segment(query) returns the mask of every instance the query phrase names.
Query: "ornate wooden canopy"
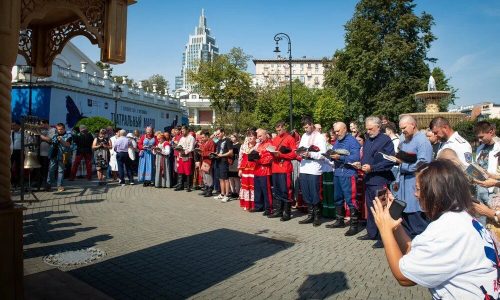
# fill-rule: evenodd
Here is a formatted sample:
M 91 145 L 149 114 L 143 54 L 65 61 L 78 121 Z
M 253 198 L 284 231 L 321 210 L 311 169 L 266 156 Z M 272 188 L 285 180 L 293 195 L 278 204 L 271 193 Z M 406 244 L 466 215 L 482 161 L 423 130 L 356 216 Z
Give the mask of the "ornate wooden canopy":
M 56 55 L 60 53 L 68 41 L 75 36 L 82 35 L 87 37 L 93 44 L 97 44 L 101 51 L 101 61 L 112 63 L 123 63 L 125 60 L 126 48 L 127 6 L 137 1 L 131 0 L 21 0 L 20 36 L 19 41 L 19 53 L 24 56 L 29 65 L 34 66 L 34 74 L 38 76 L 50 76 L 52 63 Z

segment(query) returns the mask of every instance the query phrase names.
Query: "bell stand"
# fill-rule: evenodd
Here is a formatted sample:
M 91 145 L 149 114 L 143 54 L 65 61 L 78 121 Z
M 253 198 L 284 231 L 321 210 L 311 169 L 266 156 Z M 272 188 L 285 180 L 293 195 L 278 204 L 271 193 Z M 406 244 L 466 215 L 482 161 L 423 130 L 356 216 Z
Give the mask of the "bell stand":
M 35 143 L 31 143 L 25 144 L 25 137 L 26 123 L 39 122 L 39 118 L 35 116 L 28 115 L 21 119 L 21 158 L 20 160 L 22 164 L 20 174 L 20 185 L 21 189 L 20 194 L 20 202 L 25 202 L 24 198 L 25 194 L 25 187 L 24 174 L 25 170 L 24 166 L 25 154 L 25 147 L 37 147 L 38 151 L 38 156 L 40 149 L 40 137 L 36 135 Z M 36 201 L 40 201 L 33 191 L 31 185 L 31 174 L 32 168 L 27 169 L 29 170 L 28 177 L 28 192 Z M 27 202 L 33 201 L 32 199 Z

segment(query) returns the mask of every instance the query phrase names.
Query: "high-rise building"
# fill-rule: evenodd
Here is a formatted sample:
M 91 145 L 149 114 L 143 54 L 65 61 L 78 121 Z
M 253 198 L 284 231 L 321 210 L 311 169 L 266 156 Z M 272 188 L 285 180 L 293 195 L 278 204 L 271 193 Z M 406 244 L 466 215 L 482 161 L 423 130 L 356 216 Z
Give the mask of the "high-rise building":
M 190 34 L 188 42 L 185 47 L 182 60 L 181 76 L 176 77 L 175 84 L 176 91 L 180 88 L 192 93 L 194 88 L 187 80 L 187 74 L 189 70 L 195 70 L 196 66 L 199 61 L 210 61 L 218 54 L 219 50 L 214 37 L 211 35 L 210 30 L 207 26 L 206 18 L 204 13 L 204 9 L 202 9 L 198 25 L 195 29 L 194 34 Z

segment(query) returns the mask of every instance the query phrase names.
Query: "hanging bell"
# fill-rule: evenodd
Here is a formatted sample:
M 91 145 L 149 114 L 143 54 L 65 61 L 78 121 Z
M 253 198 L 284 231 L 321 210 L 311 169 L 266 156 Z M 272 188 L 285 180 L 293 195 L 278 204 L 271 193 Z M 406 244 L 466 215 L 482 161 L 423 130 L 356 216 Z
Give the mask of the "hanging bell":
M 26 155 L 24 162 L 24 169 L 29 169 L 40 168 L 41 166 L 41 165 L 38 159 L 37 153 L 32 151 L 28 151 L 28 152 Z

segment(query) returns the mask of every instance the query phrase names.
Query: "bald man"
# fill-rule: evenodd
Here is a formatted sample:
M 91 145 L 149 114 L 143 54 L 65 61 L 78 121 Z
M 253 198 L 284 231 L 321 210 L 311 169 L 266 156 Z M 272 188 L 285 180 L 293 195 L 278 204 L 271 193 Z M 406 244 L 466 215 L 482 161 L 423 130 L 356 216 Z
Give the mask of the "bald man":
M 428 219 L 422 211 L 418 200 L 415 195 L 416 182 L 415 173 L 418 167 L 423 163 L 428 163 L 432 161 L 433 153 L 431 144 L 424 133 L 419 131 L 415 120 L 412 116 L 403 116 L 400 120 L 399 125 L 401 132 L 399 149 L 404 152 L 415 153 L 417 156 L 417 161 L 413 163 L 406 163 L 399 160 L 400 172 L 399 171 L 397 197 L 406 203 L 407 205 L 402 215 L 403 221 L 402 225 L 410 237 L 413 238 L 424 231 L 429 223 Z
M 361 146 L 354 136 L 348 133 L 346 124 L 342 122 L 338 122 L 334 124 L 334 132 L 337 136 L 337 140 L 332 150 L 340 149 L 349 151 L 349 155 L 342 155 L 336 154 L 332 156 L 335 165 L 334 176 L 334 200 L 336 212 L 336 219 L 334 223 L 326 225 L 327 228 L 344 228 L 345 224 L 344 220 L 346 213 L 344 203 L 348 205 L 351 219 L 349 230 L 344 235 L 351 236 L 358 233 L 359 215 L 359 209 L 356 197 L 357 193 L 356 185 L 357 175 L 357 171 L 351 163 L 360 162 L 360 150 Z
M 272 213 L 271 173 L 271 166 L 273 159 L 273 157 L 267 148 L 273 145 L 272 144 L 265 129 L 259 128 L 261 129 L 257 129 L 257 141 L 258 145 L 256 150 L 258 153 L 258 158 L 254 161 L 256 164 L 254 171 L 254 199 L 255 207 L 249 211 L 252 212 L 259 212 L 263 211 L 263 215 L 267 216 Z

